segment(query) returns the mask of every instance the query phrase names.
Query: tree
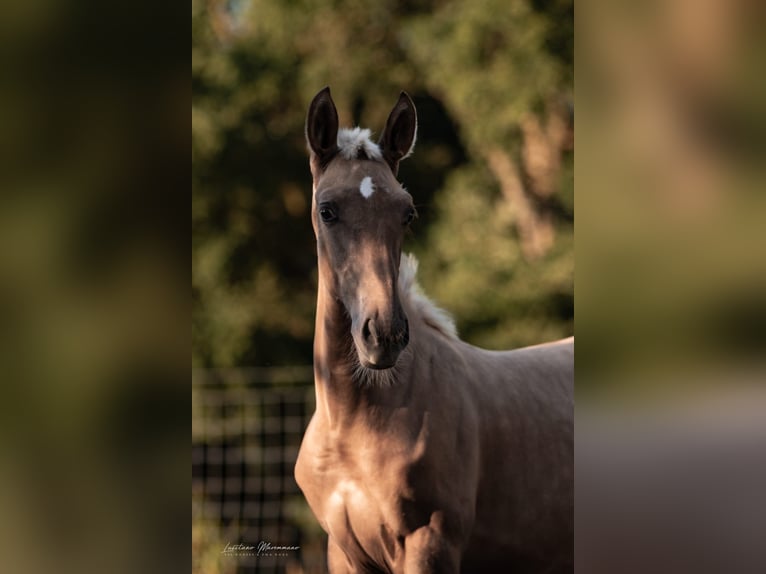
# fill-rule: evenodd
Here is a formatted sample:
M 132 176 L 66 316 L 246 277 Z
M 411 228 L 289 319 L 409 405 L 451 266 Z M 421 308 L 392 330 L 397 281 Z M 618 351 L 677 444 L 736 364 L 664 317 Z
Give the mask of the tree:
M 192 4 L 193 161 L 192 216 L 193 244 L 194 344 L 193 361 L 198 367 L 310 362 L 315 290 L 315 248 L 309 219 L 310 183 L 302 128 L 307 102 L 324 85 L 331 84 L 343 125 L 360 124 L 379 129 L 399 91 L 404 88 L 416 99 L 421 127 L 415 156 L 403 164 L 400 176 L 413 195 L 423 217 L 410 243 L 421 259 L 424 288 L 455 314 L 462 332 L 470 341 L 496 347 L 536 342 L 571 332 L 572 268 L 572 207 L 571 133 L 566 105 L 571 89 L 571 2 L 432 1 L 266 0 L 232 3 L 196 0 Z

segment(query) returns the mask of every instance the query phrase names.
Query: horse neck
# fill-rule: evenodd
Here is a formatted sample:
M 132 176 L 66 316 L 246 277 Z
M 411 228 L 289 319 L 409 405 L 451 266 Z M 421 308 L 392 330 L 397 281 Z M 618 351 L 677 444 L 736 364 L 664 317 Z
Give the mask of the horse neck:
M 323 271 L 320 266 L 314 345 L 314 370 L 317 410 L 322 412 L 331 425 L 351 417 L 357 409 L 361 398 L 359 386 L 353 381 L 353 367 L 349 358 L 352 342 L 350 333 L 351 321 L 341 303 L 329 290 L 327 281 L 323 280 Z
M 314 368 L 317 411 L 321 412 L 332 428 L 340 428 L 355 421 L 373 425 L 371 411 L 375 410 L 376 416 L 384 416 L 389 409 L 400 406 L 409 384 L 409 367 L 398 370 L 401 377 L 394 385 L 385 387 L 369 386 L 362 384 L 354 378 L 355 365 L 352 358 L 354 352 L 351 334 L 351 321 L 343 305 L 332 293 L 328 287 L 329 281 L 322 280 L 323 270 L 320 265 L 314 344 Z M 406 363 L 411 361 L 407 356 Z

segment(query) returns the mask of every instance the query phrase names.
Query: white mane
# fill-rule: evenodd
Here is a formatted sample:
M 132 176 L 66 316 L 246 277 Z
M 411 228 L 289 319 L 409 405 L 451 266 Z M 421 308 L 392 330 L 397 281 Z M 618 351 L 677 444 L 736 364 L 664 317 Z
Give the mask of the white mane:
M 399 292 L 403 303 L 427 324 L 449 338 L 458 339 L 457 330 L 453 319 L 446 311 L 436 306 L 423 292 L 416 280 L 418 265 L 417 258 L 411 254 L 402 254 L 399 275 Z
M 378 145 L 370 139 L 371 133 L 369 129 L 363 129 L 359 127 L 352 128 L 354 129 L 343 128 L 338 131 L 337 142 L 341 155 L 347 159 L 357 159 L 362 151 L 368 159 L 377 160 L 382 159 L 382 153 Z

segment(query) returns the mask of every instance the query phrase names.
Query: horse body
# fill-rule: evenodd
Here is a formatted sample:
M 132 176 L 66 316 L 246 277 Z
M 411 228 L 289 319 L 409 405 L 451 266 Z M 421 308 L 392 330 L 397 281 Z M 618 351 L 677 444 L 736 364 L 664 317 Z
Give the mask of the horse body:
M 545 565 L 571 566 L 572 524 L 572 345 L 568 340 L 558 345 L 495 353 L 478 349 L 433 329 L 409 311 L 412 355 L 394 386 L 354 388 L 355 410 L 342 420 L 332 420 L 319 408 L 308 429 L 295 473 L 315 515 L 338 548 L 331 572 L 355 571 L 350 564 L 363 565 L 369 571 L 403 572 L 408 537 L 420 529 L 434 527 L 445 536 L 450 566 L 437 568 L 433 572 L 466 571 L 545 571 Z
M 572 570 L 573 340 L 501 353 L 483 350 L 460 341 L 447 317 L 422 296 L 414 283 L 415 263 L 411 257 L 400 258 L 400 244 L 378 250 L 375 242 L 393 229 L 380 227 L 366 235 L 357 224 L 338 227 L 339 215 L 327 220 L 316 213 L 341 189 L 360 189 L 337 212 L 358 215 L 364 207 L 376 211 L 392 202 L 398 211 L 405 207 L 392 182 L 398 160 L 405 156 L 414 138 L 396 132 L 396 118 L 390 118 L 381 141 L 383 162 L 368 158 L 351 167 L 349 158 L 323 161 L 321 141 L 312 140 L 310 110 L 308 130 L 314 177 L 314 224 L 317 231 L 320 275 L 314 349 L 317 409 L 306 432 L 295 469 L 296 479 L 316 517 L 328 535 L 328 563 L 331 572 L 551 572 Z M 331 250 L 343 230 L 356 246 L 368 246 L 342 261 Z M 314 133 L 334 143 L 332 108 L 318 112 L 331 120 Z M 353 173 L 353 183 L 343 182 L 340 173 Z M 386 140 L 400 149 L 385 149 Z M 332 104 L 327 90 L 323 102 Z

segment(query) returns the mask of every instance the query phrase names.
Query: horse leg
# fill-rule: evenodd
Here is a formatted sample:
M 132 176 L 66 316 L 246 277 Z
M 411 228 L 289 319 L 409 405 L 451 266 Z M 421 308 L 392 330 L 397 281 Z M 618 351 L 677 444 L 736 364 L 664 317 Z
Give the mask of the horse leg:
M 328 569 L 330 574 L 354 574 L 360 571 L 353 565 L 343 551 L 334 541 L 332 537 L 328 537 L 327 554 Z
M 405 538 L 404 574 L 458 574 L 460 570 L 460 553 L 457 547 L 446 540 L 444 536 L 430 526 L 425 526 L 416 530 Z

